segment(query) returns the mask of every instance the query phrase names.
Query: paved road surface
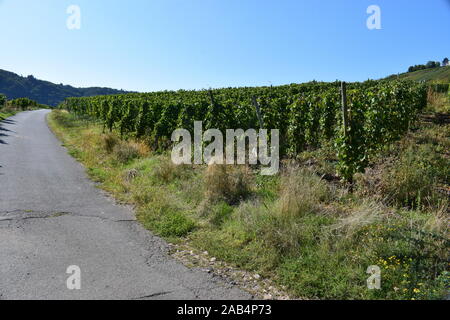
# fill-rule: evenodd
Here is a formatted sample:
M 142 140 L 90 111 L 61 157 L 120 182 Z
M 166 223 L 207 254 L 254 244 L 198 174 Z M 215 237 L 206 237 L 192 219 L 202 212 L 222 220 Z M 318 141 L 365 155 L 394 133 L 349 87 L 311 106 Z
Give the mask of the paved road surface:
M 0 299 L 219 299 L 249 299 L 250 295 L 214 279 L 212 275 L 196 270 L 186 268 L 166 255 L 167 246 L 164 241 L 150 234 L 137 223 L 131 210 L 115 204 L 86 177 L 83 167 L 70 157 L 48 128 L 45 120 L 48 110 L 21 113 L 0 123 Z M 68 290 L 66 285 L 67 277 L 66 270 L 71 264 L 81 267 L 81 290 Z

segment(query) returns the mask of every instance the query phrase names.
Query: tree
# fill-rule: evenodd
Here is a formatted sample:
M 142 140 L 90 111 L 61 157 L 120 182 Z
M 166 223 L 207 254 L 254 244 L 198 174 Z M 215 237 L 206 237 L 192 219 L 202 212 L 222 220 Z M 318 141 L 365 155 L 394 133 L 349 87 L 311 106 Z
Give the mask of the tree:
M 38 103 L 28 98 L 16 98 L 18 99 L 10 100 L 8 103 L 8 105 L 13 106 L 11 107 L 19 108 L 24 111 L 29 109 L 38 107 Z
M 7 99 L 5 95 L 1 94 L 0 95 L 0 106 L 2 106 L 6 103 Z
M 435 62 L 433 61 L 428 61 L 426 65 L 427 68 L 434 68 L 435 66 Z
M 446 59 L 445 57 L 442 63 L 443 66 L 448 66 L 449 64 L 449 60 L 446 56 Z
M 428 66 L 424 65 L 413 65 L 415 66 L 410 66 L 408 70 L 408 72 L 414 72 L 419 70 L 423 70 L 428 68 Z

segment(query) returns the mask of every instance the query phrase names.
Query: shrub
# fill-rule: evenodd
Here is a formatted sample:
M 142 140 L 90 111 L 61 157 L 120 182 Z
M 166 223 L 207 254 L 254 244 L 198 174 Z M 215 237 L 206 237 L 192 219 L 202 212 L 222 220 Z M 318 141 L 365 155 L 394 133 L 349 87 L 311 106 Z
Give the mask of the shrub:
M 153 230 L 158 234 L 164 237 L 181 237 L 185 236 L 195 228 L 195 223 L 189 218 L 184 215 L 173 207 L 167 204 L 160 206 L 156 206 L 148 209 L 145 213 L 140 215 L 140 219 L 143 223 L 146 228 Z
M 37 102 L 32 100 L 28 98 L 16 98 L 18 99 L 11 100 L 7 102 L 7 104 L 13 107 L 18 108 L 24 111 L 30 109 L 35 108 L 39 106 Z
M 187 235 L 191 231 L 195 228 L 195 223 L 190 219 L 185 216 L 179 212 L 170 211 L 166 211 L 165 213 L 158 222 L 156 222 L 155 226 L 159 232 L 161 236 L 168 237 L 173 236 L 178 237 L 182 237 Z
M 6 96 L 2 94 L 0 94 L 0 107 L 3 107 L 7 100 Z

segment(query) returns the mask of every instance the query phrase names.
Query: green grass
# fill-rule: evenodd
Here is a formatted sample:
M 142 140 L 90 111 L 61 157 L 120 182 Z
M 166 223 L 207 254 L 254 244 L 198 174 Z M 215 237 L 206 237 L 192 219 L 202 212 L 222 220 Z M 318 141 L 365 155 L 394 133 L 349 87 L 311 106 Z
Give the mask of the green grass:
M 16 114 L 18 112 L 14 111 L 4 110 L 0 109 L 0 121 L 4 120 Z
M 427 122 L 419 124 L 401 141 L 389 147 L 372 161 L 370 170 L 358 177 L 355 192 L 351 193 L 335 179 L 335 157 L 331 146 L 302 154 L 296 162 L 283 164 L 281 174 L 273 177 L 261 177 L 246 166 L 229 167 L 173 165 L 168 154 L 151 153 L 143 142 L 133 140 L 121 141 L 113 134 L 102 133 L 102 126 L 62 111 L 54 111 L 49 118 L 49 124 L 67 147 L 70 153 L 85 165 L 90 176 L 120 201 L 136 205 L 137 218 L 145 227 L 170 241 L 186 243 L 236 267 L 256 272 L 284 287 L 294 297 L 329 299 L 438 299 L 444 296 L 449 283 L 448 262 L 448 202 L 446 196 L 436 191 L 437 187 L 448 188 L 448 174 L 449 126 Z M 367 290 L 366 279 L 370 276 L 365 272 L 370 265 L 379 265 L 382 271 L 382 290 Z
M 0 106 L 0 121 L 5 120 L 5 119 L 15 115 L 16 114 L 23 111 L 32 110 L 36 110 L 39 108 L 25 108 L 25 110 L 19 109 L 15 107 L 7 106 Z

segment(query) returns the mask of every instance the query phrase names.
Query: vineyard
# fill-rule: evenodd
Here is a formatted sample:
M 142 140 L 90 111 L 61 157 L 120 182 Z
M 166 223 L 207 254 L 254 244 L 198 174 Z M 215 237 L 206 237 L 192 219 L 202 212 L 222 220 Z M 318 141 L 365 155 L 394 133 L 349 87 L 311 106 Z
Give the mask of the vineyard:
M 328 83 L 314 82 L 273 87 L 235 88 L 195 91 L 169 91 L 149 93 L 139 93 L 67 99 L 59 106 L 79 115 L 87 116 L 101 122 L 105 129 L 119 132 L 122 137 L 145 138 L 155 149 L 162 150 L 169 148 L 172 133 L 175 129 L 184 128 L 193 131 L 194 121 L 203 121 L 205 129 L 216 128 L 221 130 L 259 128 L 260 124 L 255 108 L 261 109 L 263 127 L 267 129 L 280 129 L 280 154 L 285 157 L 294 157 L 303 151 L 319 147 L 325 142 L 334 141 L 339 161 L 338 167 L 341 177 L 350 180 L 354 173 L 362 171 L 373 154 L 387 144 L 398 139 L 405 133 L 420 111 L 426 107 L 427 99 L 427 85 L 407 81 L 369 81 L 361 83 L 351 83 L 347 85 L 346 104 L 347 122 L 344 127 L 341 86 L 339 82 Z

